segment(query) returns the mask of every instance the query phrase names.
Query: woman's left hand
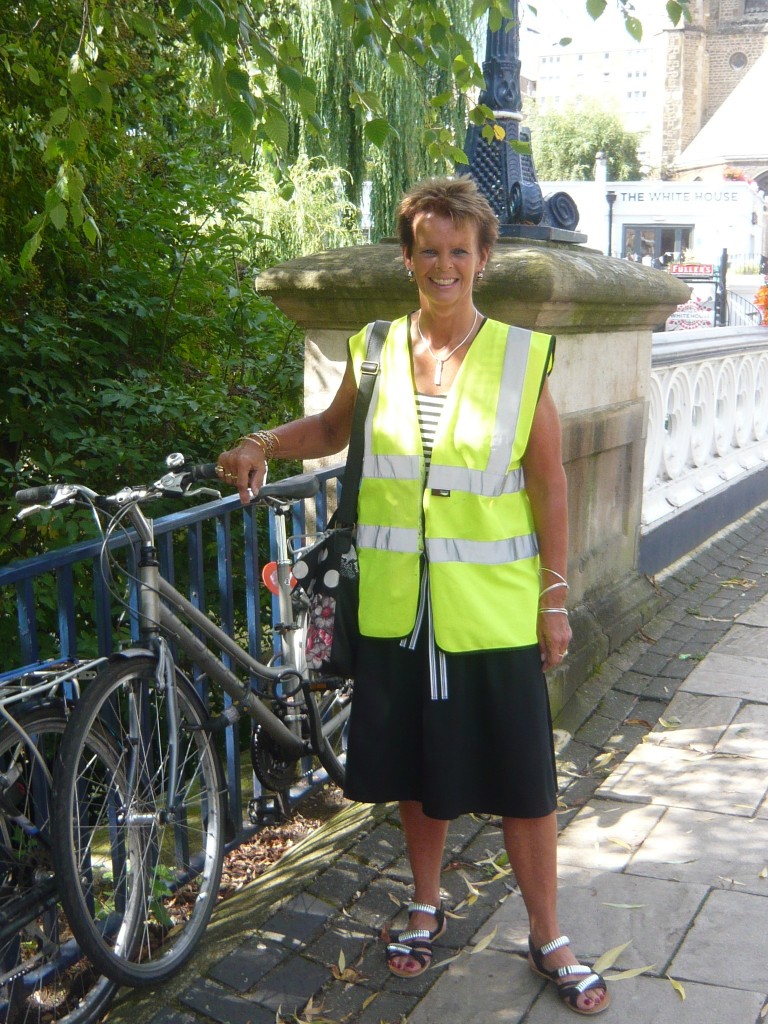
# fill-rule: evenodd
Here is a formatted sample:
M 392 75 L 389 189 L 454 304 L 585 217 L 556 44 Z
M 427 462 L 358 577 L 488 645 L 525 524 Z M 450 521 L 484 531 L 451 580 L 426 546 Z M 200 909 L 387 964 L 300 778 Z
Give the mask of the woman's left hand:
M 572 633 L 567 615 L 561 611 L 547 611 L 539 610 L 537 629 L 543 672 L 559 666 L 567 655 Z

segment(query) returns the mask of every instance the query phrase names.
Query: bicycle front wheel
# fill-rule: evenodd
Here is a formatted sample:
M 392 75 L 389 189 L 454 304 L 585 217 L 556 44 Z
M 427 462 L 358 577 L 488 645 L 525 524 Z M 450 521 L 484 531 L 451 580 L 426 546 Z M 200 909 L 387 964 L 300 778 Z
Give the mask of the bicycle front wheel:
M 50 820 L 51 791 L 50 778 L 68 718 L 63 706 L 52 702 L 14 714 L 15 725 L 7 723 L 0 730 L 0 770 L 3 811 L 0 815 L 0 1021 L 4 1024 L 91 1024 L 108 1008 L 119 986 L 99 974 L 79 951 L 59 900 L 53 868 Z
M 60 750 L 60 769 L 54 784 L 54 843 L 62 900 L 76 938 L 98 969 L 114 981 L 133 986 L 154 984 L 176 971 L 189 959 L 208 922 L 218 894 L 224 853 L 223 775 L 219 759 L 206 726 L 207 714 L 192 685 L 177 671 L 175 686 L 157 685 L 155 657 L 142 655 L 111 662 L 88 688 L 76 707 Z M 179 726 L 172 741 L 174 718 Z M 178 713 L 172 712 L 174 694 Z

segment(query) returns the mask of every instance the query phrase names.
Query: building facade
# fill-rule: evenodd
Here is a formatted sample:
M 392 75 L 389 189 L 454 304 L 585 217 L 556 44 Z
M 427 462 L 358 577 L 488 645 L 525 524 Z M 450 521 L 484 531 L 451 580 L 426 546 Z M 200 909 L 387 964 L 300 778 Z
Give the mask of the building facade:
M 665 31 L 665 67 L 663 96 L 661 168 L 663 177 L 676 175 L 681 156 L 768 50 L 768 0 L 694 0 L 691 5 L 692 21 Z M 755 140 L 762 147 L 764 169 L 768 168 L 768 142 L 763 126 L 765 117 L 757 112 L 754 122 Z M 753 96 L 756 112 L 765 97 Z
M 756 272 L 767 245 L 768 217 L 765 195 L 747 182 L 711 179 L 707 181 L 682 182 L 662 180 L 627 182 L 592 181 L 588 182 L 540 182 L 545 196 L 562 190 L 570 194 L 578 206 L 580 215 L 578 230 L 587 235 L 587 246 L 611 255 L 630 259 L 660 268 L 679 262 L 718 264 L 724 248 L 740 269 L 747 267 Z
M 736 170 L 768 192 L 768 136 L 764 129 L 764 109 L 767 87 L 766 73 L 757 70 L 768 63 L 768 0 L 691 0 L 691 20 L 674 27 L 663 14 L 663 4 L 637 0 L 635 6 L 643 24 L 643 40 L 635 41 L 616 23 L 609 38 L 600 26 L 608 13 L 587 28 L 579 27 L 567 45 L 539 43 L 534 69 L 536 102 L 541 111 L 562 110 L 592 99 L 619 115 L 626 129 L 638 133 L 644 170 L 652 178 L 695 178 Z M 741 86 L 739 124 L 734 123 L 733 105 L 705 141 L 714 140 L 703 159 L 699 148 L 689 155 L 688 150 Z M 563 36 L 570 27 L 567 20 L 563 25 Z

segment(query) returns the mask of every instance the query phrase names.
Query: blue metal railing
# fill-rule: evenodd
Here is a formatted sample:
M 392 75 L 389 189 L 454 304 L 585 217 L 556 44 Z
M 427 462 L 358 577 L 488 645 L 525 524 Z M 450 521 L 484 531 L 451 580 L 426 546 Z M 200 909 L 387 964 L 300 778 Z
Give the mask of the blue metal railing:
M 5 607 L 15 607 L 18 630 L 18 650 L 9 658 L 7 652 L 0 670 L 5 675 L 17 674 L 27 667 L 31 669 L 52 658 L 74 661 L 83 656 L 104 656 L 138 639 L 135 582 L 128 587 L 127 605 L 122 615 L 99 564 L 103 541 L 95 538 L 0 567 L 0 598 Z M 262 553 L 259 549 L 258 506 L 242 507 L 237 494 L 155 520 L 154 528 L 163 577 L 186 592 L 189 600 L 206 613 L 210 612 L 226 632 L 234 633 L 236 623 L 242 637 L 247 630 L 248 651 L 258 658 L 263 647 L 260 590 Z M 316 472 L 322 486 L 315 499 L 294 506 L 293 535 L 305 536 L 309 518 L 313 532 L 327 526 L 329 492 L 337 497 L 342 466 Z M 225 745 L 230 807 L 234 813 L 242 804 L 238 733 L 236 726 L 228 728 Z M 129 577 L 136 562 L 135 536 L 131 530 L 110 540 L 111 550 L 124 549 Z M 44 582 L 55 596 L 56 612 L 41 608 L 38 596 Z M 274 516 L 270 509 L 268 530 L 270 557 L 274 557 Z M 242 836 L 248 832 L 233 812 L 235 830 Z M 90 604 L 93 616 L 83 615 L 83 603 Z M 254 779 L 254 798 L 262 795 Z

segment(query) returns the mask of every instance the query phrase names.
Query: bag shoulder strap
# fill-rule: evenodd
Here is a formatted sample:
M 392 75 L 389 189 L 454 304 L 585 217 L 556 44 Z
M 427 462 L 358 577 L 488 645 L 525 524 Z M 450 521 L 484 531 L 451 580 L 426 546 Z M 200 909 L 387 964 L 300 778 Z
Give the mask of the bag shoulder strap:
M 361 366 L 361 378 L 355 403 L 348 454 L 344 473 L 341 499 L 337 511 L 337 519 L 341 524 L 350 525 L 356 522 L 356 507 L 362 472 L 365 422 L 380 364 L 380 354 L 391 325 L 389 321 L 376 320 L 372 325 L 369 332 L 365 359 Z

